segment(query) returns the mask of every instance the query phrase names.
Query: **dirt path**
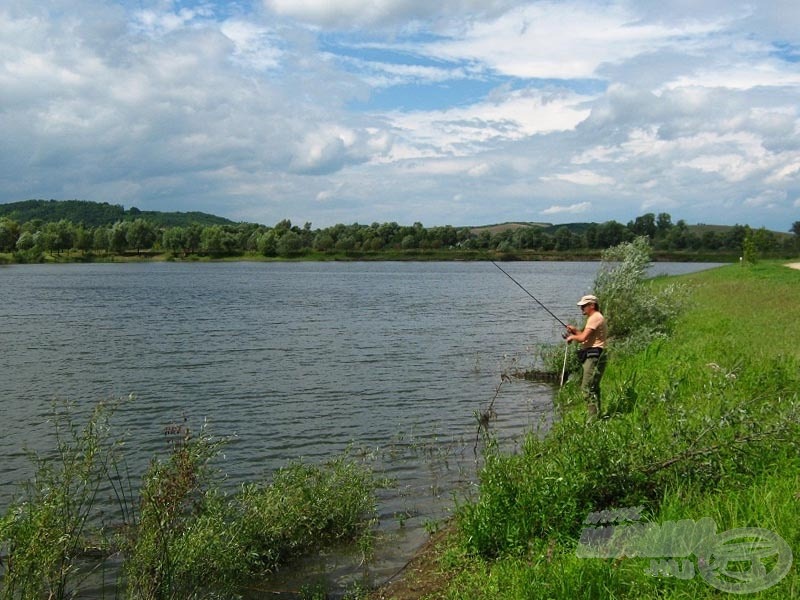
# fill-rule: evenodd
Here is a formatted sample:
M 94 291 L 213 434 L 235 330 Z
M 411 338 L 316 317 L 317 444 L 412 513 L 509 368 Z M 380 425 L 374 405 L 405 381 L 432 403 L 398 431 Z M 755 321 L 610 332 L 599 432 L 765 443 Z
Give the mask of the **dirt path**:
M 795 262 L 797 263 L 787 263 L 785 266 L 796 269 L 800 269 L 800 262 Z

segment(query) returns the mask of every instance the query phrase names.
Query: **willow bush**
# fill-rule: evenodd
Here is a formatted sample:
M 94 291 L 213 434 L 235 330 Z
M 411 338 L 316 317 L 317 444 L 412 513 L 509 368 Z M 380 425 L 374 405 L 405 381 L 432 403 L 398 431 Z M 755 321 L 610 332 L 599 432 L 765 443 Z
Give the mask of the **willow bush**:
M 686 286 L 676 283 L 660 286 L 649 285 L 647 271 L 651 261 L 651 249 L 647 237 L 638 237 L 633 241 L 620 244 L 603 251 L 601 265 L 594 282 L 594 293 L 600 301 L 601 310 L 607 320 L 610 338 L 616 340 L 636 339 L 645 343 L 654 337 L 669 333 L 680 313 L 687 294 Z

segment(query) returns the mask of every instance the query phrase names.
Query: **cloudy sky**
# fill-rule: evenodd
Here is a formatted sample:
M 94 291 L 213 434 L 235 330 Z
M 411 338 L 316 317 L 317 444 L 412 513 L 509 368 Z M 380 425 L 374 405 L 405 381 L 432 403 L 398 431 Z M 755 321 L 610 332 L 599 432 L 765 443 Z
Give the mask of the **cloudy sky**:
M 474 225 L 511 221 L 628 221 L 647 212 L 666 212 L 689 223 L 747 224 L 786 232 L 800 216 L 800 10 L 796 0 L 550 0 L 243 0 L 235 2 L 148 0 L 5 0 L 0 7 L 0 202 L 45 198 L 104 201 L 145 210 L 199 210 L 269 225 L 285 218 L 322 227 L 340 223 L 384 222 Z

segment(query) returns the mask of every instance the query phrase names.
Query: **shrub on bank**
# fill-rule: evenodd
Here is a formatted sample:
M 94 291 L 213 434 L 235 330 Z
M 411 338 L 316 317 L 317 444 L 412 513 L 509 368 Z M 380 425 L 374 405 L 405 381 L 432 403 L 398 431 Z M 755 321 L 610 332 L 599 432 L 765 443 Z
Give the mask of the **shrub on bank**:
M 794 549 L 800 538 L 800 523 L 796 512 L 800 465 L 800 359 L 792 342 L 800 333 L 800 324 L 784 319 L 785 307 L 792 303 L 800 287 L 800 274 L 776 265 L 751 267 L 730 267 L 685 278 L 703 285 L 692 288 L 693 306 L 679 317 L 671 336 L 653 340 L 640 352 L 615 354 L 603 381 L 607 418 L 587 424 L 579 408 L 571 410 L 569 399 L 576 394 L 568 385 L 561 393 L 562 417 L 543 440 L 530 435 L 519 455 L 490 453 L 480 477 L 479 497 L 459 510 L 460 570 L 445 598 L 551 598 L 598 597 L 641 598 L 715 597 L 718 592 L 703 581 L 647 576 L 648 559 L 581 559 L 574 552 L 588 513 L 642 505 L 644 521 L 714 518 L 720 532 L 739 527 L 764 527 L 776 532 Z M 761 594 L 770 598 L 789 597 L 798 585 L 797 571 L 791 571 L 784 581 Z M 779 336 L 768 335 L 776 323 L 782 323 Z

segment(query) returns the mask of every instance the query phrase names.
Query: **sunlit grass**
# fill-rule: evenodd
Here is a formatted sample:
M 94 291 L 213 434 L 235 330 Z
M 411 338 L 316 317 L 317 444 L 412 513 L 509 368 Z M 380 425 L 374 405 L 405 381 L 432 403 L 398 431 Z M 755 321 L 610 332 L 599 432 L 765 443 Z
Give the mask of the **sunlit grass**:
M 568 386 L 561 394 L 566 411 L 545 441 L 530 437 L 521 455 L 491 455 L 482 474 L 480 496 L 460 511 L 460 543 L 445 554 L 455 578 L 441 598 L 718 598 L 722 594 L 698 575 L 688 580 L 648 575 L 649 559 L 580 559 L 575 552 L 583 519 L 589 511 L 642 505 L 644 519 L 656 523 L 708 517 L 715 521 L 718 533 L 740 527 L 758 527 L 778 533 L 792 548 L 800 548 L 800 473 L 798 392 L 800 388 L 799 321 L 794 313 L 800 291 L 800 272 L 772 262 L 751 266 L 732 265 L 679 278 L 691 287 L 691 304 L 678 320 L 673 335 L 654 341 L 639 353 L 614 355 L 603 382 L 607 419 L 586 425 L 581 404 L 567 401 L 576 391 Z M 776 598 L 797 597 L 800 587 L 795 566 L 779 584 L 749 597 Z

